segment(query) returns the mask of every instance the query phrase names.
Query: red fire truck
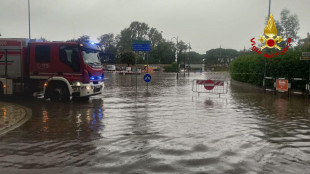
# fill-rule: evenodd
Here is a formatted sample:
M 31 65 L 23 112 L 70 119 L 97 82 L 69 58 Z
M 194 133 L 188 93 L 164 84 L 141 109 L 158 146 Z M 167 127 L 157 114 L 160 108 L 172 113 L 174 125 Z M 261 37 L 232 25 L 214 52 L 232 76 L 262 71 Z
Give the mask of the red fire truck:
M 24 39 L 15 39 L 0 38 L 0 95 L 12 95 L 20 93 L 34 95 L 39 93 L 44 94 L 44 98 L 49 98 L 53 101 L 69 101 L 71 97 L 74 98 L 82 98 L 87 99 L 91 96 L 101 94 L 104 88 L 104 76 L 102 67 L 99 59 L 100 47 L 92 42 L 43 42 Z

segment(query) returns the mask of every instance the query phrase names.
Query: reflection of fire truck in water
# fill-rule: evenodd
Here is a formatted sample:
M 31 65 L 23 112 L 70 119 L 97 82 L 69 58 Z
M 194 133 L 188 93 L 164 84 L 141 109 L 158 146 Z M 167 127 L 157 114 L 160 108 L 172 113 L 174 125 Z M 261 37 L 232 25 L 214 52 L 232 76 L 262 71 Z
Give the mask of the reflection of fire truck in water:
M 160 71 L 160 67 L 154 66 L 152 66 L 148 65 L 150 66 L 144 65 L 142 72 L 151 72 Z
M 27 39 L 0 39 L 0 95 L 11 95 L 19 93 L 32 94 L 43 92 L 45 98 L 49 98 L 54 101 L 66 101 L 70 100 L 70 95 L 74 98 L 89 98 L 89 96 L 101 94 L 103 92 L 104 84 L 103 80 L 104 76 L 101 64 L 99 60 L 99 55 L 100 49 L 96 44 L 89 42 L 78 43 L 76 42 L 31 42 Z

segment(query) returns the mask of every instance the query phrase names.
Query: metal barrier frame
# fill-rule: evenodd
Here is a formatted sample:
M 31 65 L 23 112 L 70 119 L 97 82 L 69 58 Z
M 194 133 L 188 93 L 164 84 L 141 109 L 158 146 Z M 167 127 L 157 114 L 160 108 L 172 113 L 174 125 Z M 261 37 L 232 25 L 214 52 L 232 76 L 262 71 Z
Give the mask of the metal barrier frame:
M 200 93 L 205 93 L 220 94 L 218 95 L 223 94 L 227 94 L 228 92 L 228 82 L 227 80 L 219 79 L 207 79 L 209 80 L 216 81 L 214 82 L 219 82 L 219 81 L 223 82 L 223 86 L 215 85 L 213 89 L 211 90 L 209 90 L 205 89 L 204 84 L 197 84 L 197 81 L 207 81 L 204 79 L 194 79 L 192 83 L 192 92 L 197 92 L 199 96 Z
M 309 97 L 310 93 L 310 83 L 307 79 L 301 78 L 289 78 L 291 79 L 283 78 L 265 77 L 264 76 L 263 84 L 264 90 L 265 92 L 270 91 L 275 95 L 278 93 L 287 93 L 289 97 L 292 94 L 300 94 L 305 95 Z M 276 89 L 276 81 L 279 80 L 288 80 L 288 90 L 286 91 L 280 91 Z M 305 83 L 305 88 L 302 89 L 302 90 L 294 88 L 292 88 L 292 85 L 297 81 L 304 81 Z M 268 86 L 267 88 L 265 80 L 271 80 L 273 84 L 272 88 L 271 86 Z

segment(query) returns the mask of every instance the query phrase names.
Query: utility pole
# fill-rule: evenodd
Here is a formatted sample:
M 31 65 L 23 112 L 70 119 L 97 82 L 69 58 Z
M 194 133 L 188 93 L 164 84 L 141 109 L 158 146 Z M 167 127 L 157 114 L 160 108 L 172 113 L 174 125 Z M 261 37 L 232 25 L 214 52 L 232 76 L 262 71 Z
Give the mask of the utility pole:
M 188 77 L 190 73 L 190 52 L 191 46 L 189 41 L 189 46 L 188 59 Z
M 263 85 L 265 88 L 265 84 L 266 70 L 267 67 L 266 62 L 266 58 L 265 60 L 265 69 L 264 76 Z M 268 17 L 267 22 L 269 20 L 270 14 L 271 4 L 271 0 L 269 0 L 269 6 Z
M 269 7 L 268 18 L 269 20 L 270 14 L 271 2 L 271 0 L 269 0 Z
M 177 42 L 176 47 L 176 64 L 177 64 L 176 68 L 177 74 L 176 78 L 178 81 L 178 36 L 176 37 L 174 37 L 170 40 L 175 39 L 176 39 Z
M 184 56 L 184 61 L 183 59 L 184 63 L 184 77 L 185 79 L 186 67 L 186 55 L 185 53 Z M 186 53 L 186 49 L 185 52 Z
M 30 0 L 28 0 L 28 15 L 29 29 L 29 41 L 31 38 L 30 32 L 31 34 L 30 29 Z
M 176 53 L 177 53 L 176 56 L 176 60 L 177 58 L 176 62 L 177 64 L 176 69 L 177 73 L 177 77 L 176 77 L 178 81 L 178 71 L 179 73 L 178 65 L 179 67 L 178 62 L 178 38 L 177 36 L 177 41 L 176 50 L 177 48 Z

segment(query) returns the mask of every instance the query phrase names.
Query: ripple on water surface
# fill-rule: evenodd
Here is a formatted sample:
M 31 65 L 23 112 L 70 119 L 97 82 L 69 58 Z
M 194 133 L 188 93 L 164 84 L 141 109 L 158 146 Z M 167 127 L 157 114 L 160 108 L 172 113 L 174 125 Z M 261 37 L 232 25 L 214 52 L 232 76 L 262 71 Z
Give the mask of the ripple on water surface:
M 175 74 L 153 74 L 152 82 L 148 86 L 143 82 L 139 80 L 136 93 L 135 76 L 126 76 L 115 74 L 107 74 L 106 86 L 104 94 L 94 97 L 88 102 L 54 103 L 43 101 L 19 102 L 33 109 L 33 118 L 21 127 L 2 137 L 0 143 L 0 169 L 7 172 L 18 171 L 31 173 L 40 172 L 54 173 L 58 172 L 67 173 L 239 173 L 307 173 L 310 169 L 310 118 L 310 109 L 308 100 L 298 97 L 288 99 L 284 97 L 278 97 L 232 83 L 229 88 L 228 94 L 219 96 L 210 94 L 202 94 L 198 95 L 192 92 L 192 80 L 211 76 L 208 74 L 191 73 L 190 78 L 175 80 Z

